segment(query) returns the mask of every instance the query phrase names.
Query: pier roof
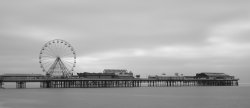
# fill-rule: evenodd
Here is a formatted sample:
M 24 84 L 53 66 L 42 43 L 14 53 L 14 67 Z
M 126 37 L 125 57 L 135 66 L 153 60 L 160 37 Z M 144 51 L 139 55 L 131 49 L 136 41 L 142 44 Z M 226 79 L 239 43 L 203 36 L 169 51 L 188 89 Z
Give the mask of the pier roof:
M 127 73 L 127 70 L 125 69 L 104 69 L 103 73 Z
M 230 76 L 224 73 L 220 73 L 208 72 L 203 72 L 199 74 L 204 74 L 208 76 Z

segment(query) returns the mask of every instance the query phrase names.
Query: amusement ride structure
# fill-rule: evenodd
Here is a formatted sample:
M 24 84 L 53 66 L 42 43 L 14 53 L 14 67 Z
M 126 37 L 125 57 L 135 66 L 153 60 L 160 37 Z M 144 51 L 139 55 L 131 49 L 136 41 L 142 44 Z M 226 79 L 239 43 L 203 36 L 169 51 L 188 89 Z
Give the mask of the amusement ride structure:
M 74 49 L 71 44 L 63 40 L 59 39 L 54 39 L 56 40 L 52 40 L 46 43 L 42 48 L 39 55 L 39 59 L 40 67 L 42 68 L 43 72 L 46 72 L 46 74 L 48 77 L 52 77 L 59 76 L 66 78 L 71 76 L 73 71 L 76 63 L 76 54 Z

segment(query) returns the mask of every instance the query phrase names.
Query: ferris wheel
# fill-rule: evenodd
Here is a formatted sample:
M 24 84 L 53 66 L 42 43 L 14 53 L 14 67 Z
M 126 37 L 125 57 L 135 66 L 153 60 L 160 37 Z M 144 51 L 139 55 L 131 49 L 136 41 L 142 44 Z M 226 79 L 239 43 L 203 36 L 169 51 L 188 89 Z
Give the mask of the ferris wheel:
M 52 40 L 46 43 L 42 48 L 39 55 L 39 59 L 40 67 L 42 68 L 43 72 L 46 72 L 46 75 L 53 76 L 62 76 L 67 77 L 71 75 L 72 71 L 74 71 L 74 69 L 76 62 L 76 54 L 74 48 L 67 42 L 63 40 L 59 39 L 54 39 L 56 40 Z

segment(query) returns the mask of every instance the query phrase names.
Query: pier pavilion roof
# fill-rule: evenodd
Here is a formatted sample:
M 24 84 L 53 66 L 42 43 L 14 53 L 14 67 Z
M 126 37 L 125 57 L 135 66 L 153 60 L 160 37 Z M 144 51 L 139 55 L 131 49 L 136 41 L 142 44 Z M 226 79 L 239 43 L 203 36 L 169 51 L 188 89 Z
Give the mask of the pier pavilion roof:
M 200 78 L 199 79 L 201 78 L 210 79 L 234 79 L 234 76 L 231 76 L 224 73 L 220 73 L 210 72 L 201 72 L 203 73 L 198 73 L 196 74 L 196 78 Z
M 212 76 L 210 77 L 215 76 L 222 76 L 220 77 L 230 76 L 224 73 L 220 73 L 210 72 L 203 72 L 199 74 L 201 74 L 207 75 L 208 76 Z
M 103 73 L 127 73 L 127 70 L 125 69 L 104 69 Z

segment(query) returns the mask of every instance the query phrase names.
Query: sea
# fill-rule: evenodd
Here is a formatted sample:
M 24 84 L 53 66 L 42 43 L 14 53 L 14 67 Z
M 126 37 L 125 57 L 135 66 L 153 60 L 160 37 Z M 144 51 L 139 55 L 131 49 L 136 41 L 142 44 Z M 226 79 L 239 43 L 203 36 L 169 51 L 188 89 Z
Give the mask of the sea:
M 36 88 L 16 89 L 12 88 L 0 89 L 0 108 L 250 108 L 250 86 L 243 86 L 220 86 L 178 87 L 153 87 L 119 88 L 48 88 Z

